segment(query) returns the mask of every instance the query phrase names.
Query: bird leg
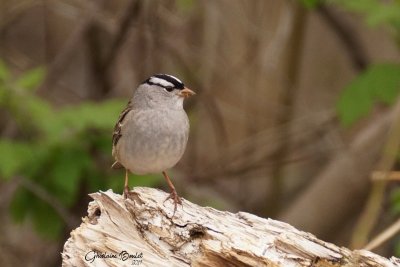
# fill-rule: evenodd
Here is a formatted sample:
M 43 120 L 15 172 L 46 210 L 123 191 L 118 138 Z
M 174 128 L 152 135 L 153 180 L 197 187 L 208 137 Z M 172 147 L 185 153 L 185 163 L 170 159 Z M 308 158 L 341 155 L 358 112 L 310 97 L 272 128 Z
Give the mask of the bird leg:
M 164 202 L 170 199 L 172 199 L 174 204 L 174 209 L 173 216 L 172 216 L 173 218 L 177 209 L 177 205 L 179 204 L 182 205 L 182 203 L 181 199 L 178 195 L 174 186 L 169 177 L 165 171 L 162 172 L 162 173 L 167 182 L 170 189 L 171 189 L 171 193 L 170 194 L 164 201 Z
M 128 175 L 128 171 L 129 170 L 125 169 L 126 173 L 125 171 L 125 180 L 123 194 L 124 198 L 126 199 L 129 193 L 129 189 L 128 180 L 129 179 Z

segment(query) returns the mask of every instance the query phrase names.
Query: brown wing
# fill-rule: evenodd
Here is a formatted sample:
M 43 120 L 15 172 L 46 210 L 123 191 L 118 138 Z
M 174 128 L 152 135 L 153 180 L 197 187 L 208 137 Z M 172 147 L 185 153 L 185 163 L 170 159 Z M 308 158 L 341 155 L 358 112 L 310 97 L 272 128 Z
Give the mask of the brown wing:
M 127 106 L 121 113 L 119 117 L 117 122 L 114 127 L 114 130 L 112 138 L 113 147 L 115 147 L 117 144 L 119 140 L 122 135 L 121 133 L 122 125 L 123 121 L 126 116 L 132 109 L 131 101 L 129 101 Z
M 114 130 L 112 138 L 113 149 L 112 150 L 112 154 L 115 158 L 115 152 L 116 146 L 119 140 L 122 135 L 121 133 L 123 122 L 123 121 L 128 113 L 132 110 L 132 106 L 131 101 L 129 101 L 127 106 L 121 113 L 119 117 L 117 122 L 114 127 Z M 116 169 L 123 168 L 123 165 L 117 160 L 112 166 L 113 169 Z

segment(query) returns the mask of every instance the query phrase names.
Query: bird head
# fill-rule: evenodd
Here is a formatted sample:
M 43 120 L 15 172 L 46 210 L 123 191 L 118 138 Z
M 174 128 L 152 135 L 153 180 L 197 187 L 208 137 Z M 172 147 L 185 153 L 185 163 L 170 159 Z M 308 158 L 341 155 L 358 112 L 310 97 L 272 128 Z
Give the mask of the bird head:
M 183 100 L 195 94 L 195 92 L 185 86 L 182 81 L 175 77 L 171 75 L 165 74 L 157 74 L 150 77 L 143 82 L 137 89 L 134 95 L 133 99 L 140 98 L 140 101 L 147 104 L 151 107 L 159 107 L 182 108 L 183 106 Z

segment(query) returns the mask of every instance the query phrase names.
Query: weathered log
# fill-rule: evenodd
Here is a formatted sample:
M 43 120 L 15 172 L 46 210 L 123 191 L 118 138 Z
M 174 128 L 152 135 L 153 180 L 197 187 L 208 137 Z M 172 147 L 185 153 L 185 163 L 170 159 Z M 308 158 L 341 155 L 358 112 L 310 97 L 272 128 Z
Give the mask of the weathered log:
M 400 260 L 394 257 L 387 259 L 366 250 L 350 250 L 318 239 L 313 235 L 296 229 L 290 225 L 276 220 L 261 218 L 245 212 L 232 213 L 207 207 L 201 207 L 184 199 L 173 218 L 173 205 L 170 200 L 164 202 L 167 196 L 165 192 L 155 189 L 138 187 L 131 191 L 127 199 L 110 191 L 90 194 L 94 200 L 89 204 L 87 216 L 79 227 L 71 232 L 70 238 L 66 241 L 62 255 L 63 266 L 130 266 L 134 265 L 147 266 L 336 266 L 400 266 Z

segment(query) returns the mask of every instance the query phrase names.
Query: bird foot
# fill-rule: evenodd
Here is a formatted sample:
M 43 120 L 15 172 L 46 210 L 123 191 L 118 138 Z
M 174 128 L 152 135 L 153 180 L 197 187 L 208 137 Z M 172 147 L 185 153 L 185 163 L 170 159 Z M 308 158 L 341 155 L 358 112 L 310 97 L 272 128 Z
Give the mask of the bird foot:
M 123 192 L 124 199 L 127 199 L 128 195 L 130 190 L 128 186 L 125 186 Z
M 178 195 L 176 191 L 177 190 L 173 190 L 170 194 L 164 201 L 164 204 L 167 200 L 171 199 L 172 199 L 172 200 L 174 204 L 174 211 L 172 217 L 173 218 L 177 209 L 178 204 L 182 206 L 182 201 L 180 197 Z

